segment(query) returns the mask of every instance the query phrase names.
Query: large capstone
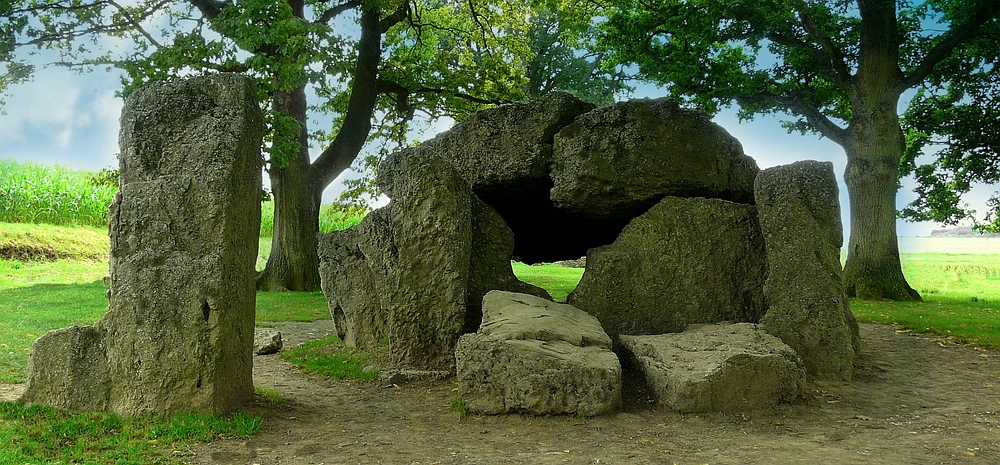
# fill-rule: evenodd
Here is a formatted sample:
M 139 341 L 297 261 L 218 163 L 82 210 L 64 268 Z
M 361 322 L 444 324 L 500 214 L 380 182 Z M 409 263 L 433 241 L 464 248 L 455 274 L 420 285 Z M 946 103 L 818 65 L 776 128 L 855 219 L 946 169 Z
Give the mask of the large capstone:
M 523 412 L 535 414 L 564 414 L 597 415 L 614 411 L 621 404 L 621 368 L 618 358 L 611 350 L 611 340 L 594 317 L 569 305 L 556 303 L 530 295 L 498 291 L 487 293 L 483 301 L 483 322 L 477 333 L 462 336 L 456 349 L 458 389 L 466 408 L 472 412 L 491 414 L 510 412 Z
M 33 345 L 24 402 L 93 410 L 108 410 L 127 415 L 166 414 L 183 411 L 228 412 L 252 400 L 252 352 L 255 309 L 255 266 L 260 223 L 261 149 L 263 121 L 252 79 L 235 75 L 215 75 L 153 84 L 130 95 L 123 110 L 120 140 L 120 190 L 109 211 L 111 300 L 109 310 L 92 329 L 74 328 L 47 334 Z M 65 360 L 79 360 L 80 366 L 67 370 Z
M 681 108 L 676 101 L 664 98 L 655 100 L 633 100 L 594 110 L 577 118 L 574 123 L 562 129 L 554 138 L 551 199 L 558 208 L 575 215 L 602 220 L 629 219 L 645 211 L 667 196 L 717 198 L 740 203 L 753 204 L 753 182 L 759 170 L 755 162 L 743 153 L 742 145 L 725 130 L 711 121 L 704 112 Z
M 632 220 L 613 244 L 593 249 L 587 254 L 586 269 L 578 286 L 567 298 L 569 303 L 597 317 L 609 334 L 655 334 L 683 331 L 687 324 L 727 321 L 757 322 L 765 310 L 763 287 L 767 269 L 766 258 L 755 207 L 717 199 L 667 197 L 645 213 Z
M 379 168 L 379 183 L 391 200 L 388 205 L 372 212 L 356 227 L 320 236 L 319 247 L 321 283 L 339 334 L 348 345 L 369 349 L 388 344 L 394 363 L 400 366 L 434 370 L 454 367 L 454 347 L 466 327 L 477 328 L 481 317 L 478 303 L 488 290 L 498 289 L 545 294 L 543 290 L 521 282 L 514 277 L 509 261 L 514 239 L 500 217 L 474 194 L 466 180 L 439 157 L 412 149 L 391 155 Z
M 619 336 L 624 355 L 642 372 L 648 386 L 655 395 L 659 403 L 681 412 L 734 411 L 764 408 L 799 398 L 806 374 L 797 354 L 779 339 L 764 332 L 751 323 L 715 325 L 695 325 L 682 333 L 640 336 Z
M 760 323 L 770 333 L 780 338 L 801 356 L 810 375 L 850 380 L 853 360 L 860 350 L 858 327 L 843 288 L 840 254 L 843 241 L 837 185 L 831 162 L 803 161 L 764 170 L 756 180 L 755 190 L 770 268 L 764 291 L 771 305 Z
M 594 107 L 567 93 L 556 92 L 530 102 L 513 103 L 479 111 L 433 139 L 420 145 L 418 154 L 426 153 L 443 158 L 469 183 L 476 195 L 499 213 L 517 238 L 513 254 L 517 259 L 529 263 L 552 261 L 570 257 L 577 258 L 585 254 L 587 249 L 612 242 L 627 221 L 585 218 L 554 207 L 549 197 L 553 185 L 550 174 L 555 134 Z

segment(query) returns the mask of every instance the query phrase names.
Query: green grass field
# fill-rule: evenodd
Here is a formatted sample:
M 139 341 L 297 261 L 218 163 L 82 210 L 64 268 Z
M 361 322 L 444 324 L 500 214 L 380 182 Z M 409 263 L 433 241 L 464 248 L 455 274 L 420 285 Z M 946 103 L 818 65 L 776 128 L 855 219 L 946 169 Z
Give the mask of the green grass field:
M 107 211 L 117 189 L 112 187 L 95 186 L 88 182 L 90 172 L 67 168 L 57 165 L 47 165 L 32 163 L 21 163 L 0 159 L 0 222 L 27 223 L 43 223 L 57 225 L 81 225 L 103 227 L 107 225 Z

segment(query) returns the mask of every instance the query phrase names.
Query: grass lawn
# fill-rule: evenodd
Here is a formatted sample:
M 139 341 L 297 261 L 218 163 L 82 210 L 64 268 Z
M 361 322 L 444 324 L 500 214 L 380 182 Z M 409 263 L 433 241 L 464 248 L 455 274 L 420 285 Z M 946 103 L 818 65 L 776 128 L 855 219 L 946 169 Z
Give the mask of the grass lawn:
M 572 268 L 554 264 L 546 264 L 528 265 L 518 262 L 512 262 L 513 270 L 516 276 L 521 280 L 546 289 L 555 301 L 564 301 L 568 295 L 578 284 L 584 272 L 584 268 Z

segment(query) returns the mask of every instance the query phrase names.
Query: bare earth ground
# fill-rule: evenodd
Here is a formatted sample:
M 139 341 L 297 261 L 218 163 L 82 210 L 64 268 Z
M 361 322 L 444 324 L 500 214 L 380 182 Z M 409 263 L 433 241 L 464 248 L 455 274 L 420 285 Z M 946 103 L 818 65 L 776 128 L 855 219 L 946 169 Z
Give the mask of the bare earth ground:
M 255 385 L 280 392 L 290 403 L 282 408 L 260 404 L 252 409 L 265 417 L 261 431 L 252 440 L 225 440 L 175 452 L 192 464 L 498 464 L 502 463 L 551 464 L 669 464 L 673 463 L 830 464 L 995 464 L 1000 463 L 1000 353 L 975 349 L 931 336 L 911 334 L 892 326 L 862 324 L 863 351 L 853 383 L 811 383 L 802 401 L 770 410 L 730 414 L 684 415 L 650 405 L 638 386 L 626 388 L 628 397 L 624 412 L 601 417 L 469 416 L 462 421 L 450 406 L 455 380 L 413 383 L 396 387 L 362 382 L 330 381 L 302 373 L 276 356 L 255 357 Z M 327 321 L 307 324 L 278 323 L 288 346 L 328 334 L 332 326 Z M 0 400 L 12 398 L 22 387 L 0 385 Z

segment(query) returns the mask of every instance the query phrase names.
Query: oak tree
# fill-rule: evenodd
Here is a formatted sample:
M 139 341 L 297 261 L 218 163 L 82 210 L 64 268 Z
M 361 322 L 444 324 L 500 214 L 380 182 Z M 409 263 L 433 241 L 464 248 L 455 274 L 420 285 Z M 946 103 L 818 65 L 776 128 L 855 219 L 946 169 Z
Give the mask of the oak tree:
M 990 68 L 997 58 L 966 53 L 986 31 L 996 31 L 1000 15 L 1000 2 L 993 0 L 932 0 L 918 3 L 902 0 L 743 0 L 720 2 L 709 0 L 608 0 L 607 19 L 603 24 L 600 41 L 617 63 L 636 64 L 642 77 L 667 86 L 670 94 L 684 101 L 696 103 L 712 114 L 722 106 L 736 104 L 741 119 L 778 112 L 793 117 L 784 124 L 791 131 L 820 134 L 843 147 L 848 161 L 844 177 L 850 202 L 850 235 L 844 281 L 848 295 L 868 299 L 921 300 L 919 295 L 907 282 L 901 270 L 896 229 L 896 196 L 907 140 L 902 129 L 899 109 L 904 92 L 935 82 L 947 83 L 962 78 L 960 63 Z

